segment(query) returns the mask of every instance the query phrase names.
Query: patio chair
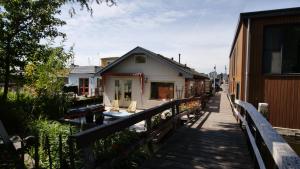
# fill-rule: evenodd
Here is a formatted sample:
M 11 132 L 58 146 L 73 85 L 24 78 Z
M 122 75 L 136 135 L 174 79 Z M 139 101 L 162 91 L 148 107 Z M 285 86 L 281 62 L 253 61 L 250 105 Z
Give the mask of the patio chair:
M 128 112 L 135 113 L 136 112 L 137 102 L 138 101 L 131 101 L 130 105 L 129 105 L 127 110 Z
M 4 164 L 0 164 L 0 168 L 2 167 L 9 168 L 14 166 L 14 164 L 17 169 L 21 169 L 25 168 L 24 163 L 24 159 L 25 151 L 36 143 L 35 141 L 36 141 L 34 136 L 29 136 L 23 139 L 22 139 L 18 136 L 9 137 L 3 124 L 1 120 L 0 121 L 0 140 L 2 141 L 1 150 L 1 151 L 5 150 L 4 151 L 9 154 L 5 155 L 2 154 L 2 158 L 6 158 L 4 159 L 0 159 L 0 161 L 4 160 L 5 162 Z M 37 165 L 35 166 L 38 166 L 38 162 Z
M 119 100 L 113 100 L 111 106 L 112 104 L 112 109 L 111 107 L 110 111 L 115 111 L 119 112 L 120 108 L 119 107 Z

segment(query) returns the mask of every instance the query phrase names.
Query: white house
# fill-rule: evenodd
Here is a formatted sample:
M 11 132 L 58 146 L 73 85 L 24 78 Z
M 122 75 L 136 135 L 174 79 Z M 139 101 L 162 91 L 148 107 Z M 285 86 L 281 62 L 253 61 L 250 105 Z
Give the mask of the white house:
M 100 86 L 101 79 L 99 76 L 95 76 L 95 73 L 100 71 L 102 67 L 98 66 L 72 66 L 68 77 L 69 86 L 78 86 L 78 95 L 89 96 L 94 96 L 99 94 L 101 89 L 101 84 Z
M 194 94 L 204 91 L 204 87 L 203 80 L 207 78 L 207 76 L 173 60 L 140 47 L 137 47 L 132 50 L 121 57 L 98 72 L 96 76 L 102 76 L 103 83 L 103 101 L 106 106 L 111 106 L 112 100 L 119 100 L 120 107 L 127 107 L 132 100 L 137 101 L 137 109 L 144 109 L 159 105 L 169 100 L 174 99 L 188 97 Z

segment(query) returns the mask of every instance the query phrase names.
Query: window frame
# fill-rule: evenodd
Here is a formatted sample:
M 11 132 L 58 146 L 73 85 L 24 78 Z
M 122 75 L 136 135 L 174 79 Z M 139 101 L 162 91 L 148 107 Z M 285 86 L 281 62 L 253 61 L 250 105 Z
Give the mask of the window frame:
M 147 62 L 147 58 L 146 55 L 139 54 L 134 56 L 134 60 L 135 64 L 145 64 Z M 137 58 L 139 57 L 143 57 L 145 60 L 145 62 L 137 62 Z
M 285 28 L 289 26 L 291 27 L 294 26 L 299 26 L 300 29 L 300 23 L 284 23 L 282 24 L 270 24 L 263 26 L 263 33 L 262 46 L 261 57 L 262 55 L 261 62 L 261 71 L 263 76 L 270 77 L 279 76 L 277 77 L 284 76 L 300 76 L 300 72 L 298 73 L 284 73 L 283 70 L 282 71 L 281 73 L 277 73 L 267 72 L 264 70 L 264 66 L 268 63 L 265 63 L 265 53 L 266 45 L 265 47 L 266 35 L 266 29 L 274 27 L 272 28 L 280 27 L 284 29 Z M 284 57 L 284 54 L 283 52 L 282 52 L 283 54 L 281 54 L 282 56 L 282 61 Z M 281 65 L 281 69 L 284 69 L 283 68 L 283 63 Z M 284 46 L 284 41 L 283 44 Z M 300 51 L 299 52 L 300 54 Z
M 168 100 L 175 99 L 175 82 L 171 82 L 167 81 L 169 82 L 163 81 L 151 81 L 150 84 L 150 91 L 149 100 L 159 100 L 159 101 L 163 100 L 165 99 L 154 98 L 152 96 L 152 83 L 161 83 L 168 84 L 172 84 L 173 90 L 173 97 L 168 99 L 166 99 L 164 100 Z

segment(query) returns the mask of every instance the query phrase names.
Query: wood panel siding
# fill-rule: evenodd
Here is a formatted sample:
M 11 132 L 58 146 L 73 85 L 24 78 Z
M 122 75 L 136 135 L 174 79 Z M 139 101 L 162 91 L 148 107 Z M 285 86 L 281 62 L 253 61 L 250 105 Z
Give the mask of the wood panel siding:
M 245 66 L 246 46 L 246 31 L 247 31 L 246 27 L 243 23 L 242 25 L 237 36 L 237 40 L 235 41 L 233 50 L 230 56 L 229 75 L 229 91 L 230 93 L 235 95 L 237 97 L 235 98 L 244 99 L 244 95 L 245 91 L 244 87 L 245 75 L 244 77 L 245 70 Z M 237 92 L 237 86 L 239 83 L 239 92 Z M 236 95 L 239 94 L 239 96 Z
M 269 103 L 269 109 L 271 113 L 269 117 L 271 123 L 275 126 L 280 126 L 292 128 L 300 128 L 300 114 L 299 110 L 300 102 L 300 77 L 278 76 L 270 76 L 264 78 L 264 89 L 265 93 L 264 100 L 265 102 Z
M 300 23 L 300 16 L 275 16 L 277 17 L 258 18 L 252 19 L 251 22 L 250 35 L 251 33 L 250 56 L 250 61 L 249 84 L 249 93 L 248 98 L 250 103 L 257 107 L 259 102 L 266 102 L 269 104 L 270 116 L 270 121 L 273 126 L 279 127 L 296 128 L 300 129 L 300 75 L 282 75 L 276 76 L 264 75 L 262 69 L 263 45 L 263 31 L 265 26 L 273 25 L 277 24 Z

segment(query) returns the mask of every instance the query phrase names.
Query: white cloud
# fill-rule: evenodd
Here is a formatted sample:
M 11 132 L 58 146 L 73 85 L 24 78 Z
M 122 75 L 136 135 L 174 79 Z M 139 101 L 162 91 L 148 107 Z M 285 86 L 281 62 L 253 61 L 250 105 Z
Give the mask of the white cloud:
M 281 7 L 289 7 L 295 5 L 296 1 L 292 0 L 288 1 L 272 0 L 261 1 L 257 0 L 250 1 L 240 0 L 193 0 L 187 1 L 177 0 L 167 1 L 161 0 L 151 1 L 129 0 L 118 1 L 118 6 L 109 7 L 102 5 L 97 5 L 93 6 L 94 12 L 92 18 L 87 11 L 77 11 L 77 14 L 71 19 L 67 13 L 62 16 L 67 21 L 67 25 L 62 28 L 62 31 L 66 32 L 68 37 L 67 45 L 75 44 L 76 63 L 82 65 L 89 65 L 88 59 L 92 65 L 98 65 L 100 57 L 113 56 L 120 56 L 137 46 L 141 46 L 160 54 L 170 57 L 177 58 L 179 52 L 182 54 L 182 61 L 202 72 L 209 72 L 216 63 L 218 70 L 224 71 L 224 67 L 228 62 L 228 56 L 238 18 L 239 13 L 245 11 L 251 11 L 259 9 L 269 9 Z M 69 8 L 69 6 L 65 6 L 64 11 Z

